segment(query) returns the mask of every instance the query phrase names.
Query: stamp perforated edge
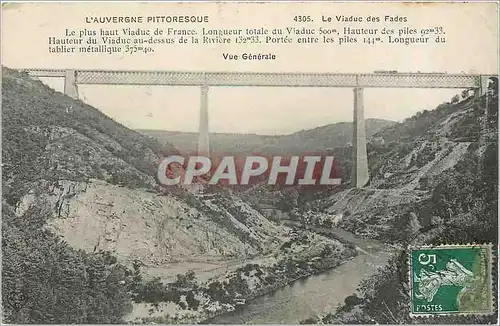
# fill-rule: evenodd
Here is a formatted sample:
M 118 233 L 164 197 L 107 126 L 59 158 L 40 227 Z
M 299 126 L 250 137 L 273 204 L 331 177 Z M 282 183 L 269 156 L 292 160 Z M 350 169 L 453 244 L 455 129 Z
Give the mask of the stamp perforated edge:
M 494 314 L 497 300 L 493 291 L 494 290 L 493 277 L 493 262 L 497 257 L 493 249 L 494 245 L 491 243 L 471 243 L 467 244 L 451 244 L 429 245 L 407 245 L 407 261 L 408 273 L 407 277 L 409 293 L 408 294 L 410 298 L 409 303 L 409 317 L 413 319 L 428 319 L 426 320 L 438 319 L 444 316 L 490 316 Z M 412 292 L 412 278 L 411 251 L 421 249 L 457 248 L 458 247 L 482 247 L 487 249 L 490 257 L 489 269 L 490 279 L 490 283 L 491 299 L 489 312 L 456 312 L 421 314 L 414 314 L 412 310 L 413 306 L 412 299 L 413 301 Z

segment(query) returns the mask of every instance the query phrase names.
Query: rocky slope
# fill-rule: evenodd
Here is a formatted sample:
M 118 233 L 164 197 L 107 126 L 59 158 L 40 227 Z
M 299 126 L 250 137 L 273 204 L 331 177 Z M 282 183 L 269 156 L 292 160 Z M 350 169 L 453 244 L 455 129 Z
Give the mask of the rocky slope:
M 347 189 L 332 193 L 314 203 L 322 204 L 319 209 L 322 213 L 312 211 L 300 216 L 309 216 L 309 223 L 335 225 L 360 235 L 392 243 L 399 248 L 386 266 L 371 277 L 362 282 L 356 293 L 346 299 L 344 305 L 332 313 L 308 322 L 331 323 L 377 323 L 384 324 L 415 323 L 409 317 L 407 245 L 442 244 L 492 243 L 495 247 L 498 243 L 498 85 L 493 82 L 488 99 L 471 97 L 438 106 L 435 110 L 422 112 L 375 135 L 385 141 L 370 145 L 369 158 L 371 178 L 365 189 Z M 428 319 L 429 323 L 497 323 L 496 310 L 492 316 L 444 316 Z M 326 214 L 336 216 L 334 220 L 320 217 Z M 497 291 L 497 280 L 493 279 L 493 294 Z M 497 265 L 494 261 L 494 271 Z
M 426 208 L 433 195 L 433 191 L 447 172 L 462 168 L 464 163 L 470 160 L 479 160 L 496 137 L 494 126 L 490 126 L 489 132 L 480 132 L 480 128 L 485 122 L 484 108 L 479 101 L 470 96 L 457 104 L 444 103 L 435 110 L 421 113 L 374 135 L 378 141 L 369 143 L 368 149 L 370 172 L 370 180 L 364 189 L 337 189 L 329 194 L 323 192 L 321 199 L 308 203 L 308 207 L 317 207 L 319 211 L 339 216 L 337 225 L 357 234 L 391 242 L 405 239 L 407 235 L 399 229 L 412 219 L 426 229 L 437 221 Z
M 271 250 L 273 241 L 278 243 L 281 230 L 239 199 L 220 192 L 216 205 L 211 199 L 198 198 L 185 189 L 160 189 L 155 180 L 156 166 L 165 153 L 177 153 L 169 142 L 162 146 L 154 140 L 121 126 L 94 108 L 56 92 L 42 84 L 16 72 L 3 69 L 3 144 L 4 196 L 16 207 L 17 215 L 22 215 L 32 202 L 42 197 L 53 210 L 56 218 L 50 223 L 74 247 L 92 251 L 109 250 L 126 260 L 138 259 L 145 264 L 160 264 L 173 259 L 204 257 L 228 257 L 242 255 L 256 255 L 266 248 Z
M 78 265 L 75 272 L 87 282 L 93 282 L 88 273 L 99 276 L 99 283 L 104 279 L 113 290 L 119 289 L 120 301 L 109 305 L 123 305 L 123 309 L 116 307 L 112 318 L 103 313 L 97 317 L 68 315 L 67 322 L 118 322 L 125 312 L 129 312 L 130 300 L 135 300 L 134 316 L 140 319 L 136 312 L 139 302 L 159 303 L 169 302 L 177 304 L 174 314 L 194 308 L 180 304 L 181 296 L 196 293 L 195 284 L 176 289 L 175 280 L 185 274 L 196 272 L 196 280 L 206 288 L 215 276 L 228 280 L 218 291 L 225 291 L 224 302 L 234 308 L 233 297 L 243 294 L 232 283 L 241 284 L 240 277 L 231 282 L 234 272 L 251 262 L 274 275 L 281 265 L 292 259 L 306 260 L 318 254 L 308 246 L 321 250 L 326 246 L 331 249 L 325 254 L 331 263 L 312 269 L 302 269 L 298 275 L 308 275 L 316 270 L 332 267 L 356 253 L 334 240 L 315 236 L 289 253 L 289 248 L 297 241 L 288 228 L 271 222 L 244 200 L 223 188 L 203 186 L 188 188 L 174 186 L 166 188 L 159 186 L 155 179 L 158 164 L 165 155 L 179 153 L 170 143 L 159 144 L 156 140 L 126 128 L 80 100 L 74 100 L 19 72 L 3 67 L 2 72 L 2 164 L 3 200 L 12 217 L 5 221 L 7 229 L 21 230 L 25 239 L 32 237 L 31 222 L 36 228 L 36 237 L 40 233 L 47 237 L 48 248 L 44 243 L 30 245 L 1 243 L 11 267 L 31 266 L 24 254 L 31 250 L 43 257 L 55 257 L 54 262 L 67 256 L 57 256 L 53 251 L 62 246 L 80 258 L 70 261 Z M 18 296 L 17 284 L 26 286 L 26 279 L 15 277 L 20 271 L 8 270 L 9 286 L 2 293 L 5 303 L 10 304 L 8 315 L 12 322 L 57 322 L 54 312 L 33 317 L 33 310 L 23 310 L 11 299 Z M 205 306 L 201 306 L 190 320 L 195 321 L 224 310 L 219 297 L 215 294 Z M 251 297 L 276 287 L 297 273 L 294 267 L 288 277 L 269 279 L 243 295 Z M 47 273 L 39 276 L 35 269 L 33 277 L 43 279 L 54 303 L 52 308 L 58 310 L 59 293 L 51 293 L 51 271 L 56 271 L 53 263 L 46 266 Z M 98 267 L 86 266 L 87 256 L 96 257 Z M 72 280 L 62 285 L 61 294 L 72 290 Z M 150 288 L 160 287 L 160 301 L 156 292 Z M 106 272 L 122 273 L 111 278 Z M 32 298 L 32 305 L 39 305 L 40 300 Z M 108 291 L 107 287 L 101 283 L 100 291 Z
M 221 259 L 242 255 L 255 256 L 264 249 L 270 250 L 273 246 L 272 240 L 276 241 L 275 246 L 280 242 L 280 229 L 261 217 L 242 201 L 236 202 L 234 209 L 247 210 L 248 220 L 242 223 L 225 210 L 212 207 L 213 213 L 221 216 L 210 216 L 207 210 L 200 200 L 200 207 L 196 208 L 179 198 L 169 195 L 164 195 L 112 185 L 100 180 L 91 179 L 88 183 L 60 180 L 57 184 L 39 183 L 36 190 L 44 195 L 26 195 L 16 209 L 19 216 L 30 206 L 31 202 L 42 197 L 54 208 L 58 217 L 49 223 L 57 233 L 62 234 L 71 246 L 89 251 L 107 250 L 112 252 L 125 261 L 139 260 L 147 266 L 161 266 L 172 261 Z M 228 224 L 224 228 L 224 220 Z

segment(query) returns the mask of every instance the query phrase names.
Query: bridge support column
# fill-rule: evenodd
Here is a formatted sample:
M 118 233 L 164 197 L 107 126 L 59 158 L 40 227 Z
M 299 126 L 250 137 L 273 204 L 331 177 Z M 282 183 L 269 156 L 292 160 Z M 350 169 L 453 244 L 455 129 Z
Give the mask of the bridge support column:
M 488 90 L 489 78 L 488 76 L 482 76 L 482 75 L 478 77 L 477 76 L 478 80 L 477 82 L 479 87 L 477 88 L 475 88 L 474 93 L 475 97 L 478 98 L 486 94 Z
M 75 99 L 78 99 L 78 91 L 76 81 L 76 74 L 75 70 L 66 70 L 65 73 L 64 94 L 65 94 Z
M 489 77 L 487 76 L 480 76 L 480 87 L 479 91 L 481 96 L 486 94 L 488 91 Z
M 210 152 L 209 149 L 209 138 L 208 115 L 208 89 L 209 89 L 207 85 L 201 85 L 200 112 L 199 129 L 198 152 L 198 156 L 204 156 L 209 157 Z
M 363 88 L 354 88 L 354 105 L 353 128 L 353 138 L 352 142 L 353 158 L 353 164 L 351 176 L 351 184 L 353 187 L 360 188 L 366 185 L 369 179 L 369 178 L 366 143 L 366 136 L 364 115 L 363 96 Z

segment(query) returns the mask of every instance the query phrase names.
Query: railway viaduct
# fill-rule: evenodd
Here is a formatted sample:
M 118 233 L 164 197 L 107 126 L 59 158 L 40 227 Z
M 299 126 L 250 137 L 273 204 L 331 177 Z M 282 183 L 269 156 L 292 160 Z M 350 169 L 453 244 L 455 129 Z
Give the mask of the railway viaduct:
M 240 86 L 255 87 L 341 87 L 353 89 L 353 164 L 351 178 L 351 186 L 359 188 L 365 186 L 369 180 L 369 176 L 366 143 L 363 97 L 363 88 L 441 88 L 474 89 L 477 96 L 484 95 L 487 91 L 489 78 L 497 75 L 480 75 L 437 73 L 402 73 L 387 71 L 368 73 L 267 73 L 245 72 L 202 72 L 174 71 L 144 71 L 57 69 L 21 69 L 33 77 L 49 77 L 64 78 L 64 93 L 73 98 L 78 99 L 78 85 L 90 84 L 99 85 L 155 85 L 178 86 L 195 86 L 200 87 L 200 117 L 198 151 L 199 155 L 210 156 L 208 121 L 208 95 L 209 87 L 225 86 L 236 87 Z

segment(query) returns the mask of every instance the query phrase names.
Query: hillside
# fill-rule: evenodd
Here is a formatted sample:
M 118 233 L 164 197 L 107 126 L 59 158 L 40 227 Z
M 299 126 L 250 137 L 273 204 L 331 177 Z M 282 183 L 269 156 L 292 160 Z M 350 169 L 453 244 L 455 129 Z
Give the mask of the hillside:
M 201 193 L 178 187 L 162 188 L 155 181 L 157 165 L 165 155 L 178 152 L 167 140 L 161 145 L 158 141 L 126 128 L 80 100 L 74 100 L 19 72 L 2 68 L 2 168 L 4 218 L 2 222 L 3 238 L 11 240 L 2 242 L 3 317 L 10 323 L 116 323 L 153 317 L 151 309 L 141 310 L 146 304 L 158 308 L 161 303 L 170 307 L 157 318 L 171 322 L 195 322 L 214 314 L 234 308 L 233 298 L 240 296 L 251 297 L 285 284 L 298 275 L 305 275 L 336 266 L 356 252 L 338 241 L 307 233 L 291 234 L 290 229 L 271 222 L 240 198 L 221 188 L 205 188 Z M 302 268 L 288 268 L 290 262 L 300 264 L 317 255 L 324 257 L 324 262 Z M 238 273 L 243 267 L 244 272 L 262 270 L 257 279 L 250 280 Z M 196 281 L 178 288 L 176 281 L 185 278 Z M 248 283 L 255 284 L 242 293 L 238 288 Z M 196 292 L 199 299 L 191 298 Z
M 200 223 L 210 229 L 210 223 L 216 228 L 217 222 L 197 221 L 207 216 L 184 203 L 179 197 L 191 198 L 188 192 L 181 189 L 160 190 L 155 181 L 156 167 L 164 152 L 175 153 L 173 146 L 168 143 L 162 146 L 154 140 L 124 127 L 107 117 L 98 110 L 79 101 L 75 101 L 19 74 L 5 69 L 3 87 L 3 120 L 7 122 L 3 130 L 4 195 L 8 203 L 16 206 L 18 214 L 22 214 L 33 201 L 42 197 L 53 207 L 58 218 L 54 223 L 68 238 L 73 244 L 80 243 L 79 247 L 93 248 L 99 242 L 98 249 L 109 247 L 103 239 L 109 237 L 106 230 L 119 228 L 109 220 L 117 219 L 123 222 L 129 215 L 132 223 L 128 227 L 144 229 L 151 226 L 138 226 L 136 218 L 142 215 L 149 216 L 151 225 L 157 223 L 153 214 L 158 214 L 164 218 L 175 216 L 178 221 L 167 219 L 164 226 L 172 233 L 173 222 L 177 228 L 194 224 L 184 236 L 179 231 L 172 239 L 166 234 L 174 249 L 186 240 L 174 238 L 183 236 L 196 242 L 196 225 Z M 234 254 L 243 252 L 246 246 L 252 246 L 239 240 L 239 228 L 235 226 L 233 232 L 238 235 L 224 234 L 224 230 L 213 232 L 228 240 L 227 244 L 219 244 L 218 250 Z M 158 255 L 182 253 L 188 256 L 199 251 L 199 245 L 184 243 L 185 250 L 171 249 Z M 90 227 L 89 236 L 76 234 Z M 206 229 L 205 241 L 211 242 L 210 231 Z M 129 230 L 138 237 L 134 241 L 145 238 Z M 105 220 L 101 223 L 97 223 L 97 216 Z M 87 237 L 102 238 L 100 242 Z M 273 227 L 268 225 L 268 232 L 273 232 Z M 119 227 L 124 234 L 130 232 Z M 255 253 L 256 247 L 249 251 Z M 164 196 L 165 191 L 172 192 Z M 252 233 L 248 230 L 242 233 Z
M 352 141 L 352 123 L 342 122 L 301 131 L 286 135 L 271 136 L 267 135 L 245 134 L 216 133 L 210 134 L 210 142 L 211 150 L 217 153 L 250 153 L 298 155 L 305 152 L 324 151 L 329 148 L 343 147 Z M 181 152 L 188 153 L 195 152 L 198 140 L 198 134 L 189 132 L 178 132 L 155 130 L 138 130 L 139 132 L 157 139 L 161 142 L 168 140 L 174 144 Z M 389 126 L 391 126 L 396 122 L 380 119 L 366 119 L 366 134 L 369 138 L 375 133 Z
M 365 189 L 347 189 L 320 200 L 321 206 L 326 210 L 335 214 L 349 214 L 349 218 L 342 221 L 341 226 L 356 233 L 391 241 L 403 239 L 406 235 L 398 233 L 398 222 L 404 222 L 409 215 L 416 216 L 421 224 L 426 228 L 431 227 L 432 212 L 428 211 L 430 201 L 436 196 L 435 191 L 448 192 L 452 189 L 441 189 L 448 178 L 455 179 L 465 177 L 470 178 L 470 183 L 476 182 L 474 178 L 487 172 L 493 162 L 489 161 L 487 166 L 482 166 L 484 159 L 491 159 L 490 155 L 495 148 L 497 129 L 495 122 L 497 110 L 493 101 L 489 103 L 489 128 L 480 128 L 485 125 L 484 110 L 479 102 L 470 97 L 458 103 L 444 103 L 434 110 L 420 113 L 374 135 L 384 141 L 380 143 L 370 143 L 368 147 L 368 155 L 371 179 Z
M 305 207 L 297 208 L 292 215 L 309 223 L 327 226 L 335 225 L 360 236 L 391 243 L 398 249 L 387 266 L 368 279 L 364 280 L 355 294 L 346 299 L 345 304 L 334 313 L 321 317 L 322 323 L 368 323 L 395 324 L 412 322 L 408 315 L 407 248 L 408 244 L 443 244 L 492 243 L 495 247 L 498 243 L 498 89 L 494 82 L 487 102 L 485 97 L 478 98 L 468 97 L 439 105 L 435 110 L 421 112 L 374 135 L 380 142 L 369 144 L 370 183 L 363 189 L 347 189 L 323 194 Z M 496 316 L 458 317 L 449 316 L 428 320 L 433 323 L 496 323 Z M 324 216 L 334 216 L 335 220 L 322 218 Z M 494 279 L 494 294 L 498 283 Z
M 160 144 L 154 140 L 120 125 L 96 109 L 80 101 L 76 101 L 57 92 L 39 82 L 35 82 L 17 72 L 3 68 L 2 106 L 3 128 L 3 187 L 8 200 L 12 205 L 26 194 L 32 183 L 41 180 L 55 181 L 61 179 L 84 181 L 90 178 L 101 179 L 111 183 L 132 187 L 152 188 L 155 182 L 151 176 L 155 173 L 159 157 L 165 152 L 176 152 L 175 148 L 169 143 Z

